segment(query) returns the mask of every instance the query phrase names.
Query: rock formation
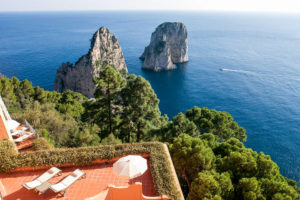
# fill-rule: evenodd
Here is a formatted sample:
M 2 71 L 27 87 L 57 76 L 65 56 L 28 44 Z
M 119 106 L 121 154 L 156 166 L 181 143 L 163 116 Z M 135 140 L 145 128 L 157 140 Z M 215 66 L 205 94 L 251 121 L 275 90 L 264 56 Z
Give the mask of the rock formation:
M 122 51 L 119 43 L 115 35 L 111 36 L 109 31 L 106 27 L 102 27 L 97 31 L 96 31 L 91 40 L 91 44 L 89 52 L 83 56 L 76 62 L 74 66 L 69 63 L 63 63 L 61 67 L 58 68 L 55 80 L 54 87 L 54 91 L 62 92 L 68 89 L 81 93 L 90 98 L 92 98 L 96 87 L 93 81 L 94 76 L 99 76 L 100 69 L 105 65 L 109 65 L 115 68 L 120 71 L 125 70 L 127 73 L 127 69 Z
M 155 32 L 152 33 L 151 38 L 150 44 L 145 48 L 144 52 L 140 58 L 140 59 L 144 61 L 142 68 L 147 69 L 151 69 L 155 71 L 168 70 L 176 68 L 175 64 L 179 63 L 188 62 L 188 46 L 187 29 L 183 23 L 176 22 L 176 23 L 167 22 L 160 25 L 156 28 Z

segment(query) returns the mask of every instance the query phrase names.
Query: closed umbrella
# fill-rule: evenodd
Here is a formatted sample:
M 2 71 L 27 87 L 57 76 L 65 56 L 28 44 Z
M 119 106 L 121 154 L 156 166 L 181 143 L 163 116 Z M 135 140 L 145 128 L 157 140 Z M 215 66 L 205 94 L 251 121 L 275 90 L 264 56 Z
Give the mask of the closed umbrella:
M 119 176 L 123 176 L 131 178 L 134 178 L 143 174 L 147 169 L 147 160 L 140 156 L 134 155 L 131 155 L 121 158 L 113 164 L 113 171 Z

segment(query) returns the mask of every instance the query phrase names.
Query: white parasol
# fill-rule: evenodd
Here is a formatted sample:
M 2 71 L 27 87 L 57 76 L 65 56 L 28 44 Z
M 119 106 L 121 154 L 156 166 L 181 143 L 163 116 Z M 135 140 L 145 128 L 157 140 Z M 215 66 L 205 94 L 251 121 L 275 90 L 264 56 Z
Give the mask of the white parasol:
M 113 171 L 119 176 L 126 176 L 124 177 L 134 178 L 143 174 L 147 169 L 147 160 L 140 156 L 134 155 L 128 155 L 130 156 L 123 157 L 121 158 L 113 164 Z

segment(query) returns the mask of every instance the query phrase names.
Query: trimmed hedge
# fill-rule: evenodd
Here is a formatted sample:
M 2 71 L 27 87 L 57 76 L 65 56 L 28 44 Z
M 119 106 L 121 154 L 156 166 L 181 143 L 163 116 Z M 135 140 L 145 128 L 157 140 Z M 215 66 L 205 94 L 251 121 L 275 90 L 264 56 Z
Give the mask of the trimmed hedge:
M 32 145 L 34 150 L 37 151 L 43 150 L 47 150 L 51 149 L 51 147 L 49 143 L 43 138 L 38 138 L 34 140 Z
M 91 162 L 101 159 L 102 160 L 110 160 L 116 157 L 132 154 L 150 154 L 150 165 L 155 188 L 159 195 L 167 195 L 176 200 L 182 199 L 177 189 L 175 181 L 173 178 L 170 164 L 168 161 L 167 153 L 164 149 L 163 143 L 155 142 L 149 142 L 147 143 L 134 143 L 130 144 L 108 145 L 93 147 L 70 148 L 66 149 L 55 149 L 32 152 L 26 152 L 4 159 L 0 158 L 0 172 L 9 172 L 15 169 L 25 167 L 30 167 L 50 165 L 63 165 L 67 163 L 82 166 L 91 164 Z

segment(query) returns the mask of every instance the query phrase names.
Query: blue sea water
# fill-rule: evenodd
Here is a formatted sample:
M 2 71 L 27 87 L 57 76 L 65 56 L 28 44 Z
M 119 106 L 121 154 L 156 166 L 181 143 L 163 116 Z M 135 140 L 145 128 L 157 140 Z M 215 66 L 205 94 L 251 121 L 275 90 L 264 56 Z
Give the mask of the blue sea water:
M 166 113 L 171 117 L 194 106 L 205 107 L 229 112 L 239 124 L 247 130 L 248 139 L 246 146 L 270 155 L 278 164 L 282 173 L 287 177 L 300 181 L 300 15 L 252 13 L 221 13 L 199 12 L 50 12 L 42 13 L 0 13 L 0 72 L 8 77 L 15 76 L 21 79 L 29 79 L 34 85 L 38 85 L 46 89 L 52 90 L 56 71 L 60 64 L 67 61 L 74 62 L 89 50 L 89 40 L 94 32 L 101 26 L 107 26 L 111 32 L 116 34 L 122 47 L 129 72 L 141 75 L 149 80 L 158 96 L 162 113 Z M 181 21 L 187 26 L 189 37 L 189 62 L 172 71 L 155 73 L 141 70 L 141 63 L 139 57 L 150 40 L 150 37 L 156 26 L 165 21 Z

